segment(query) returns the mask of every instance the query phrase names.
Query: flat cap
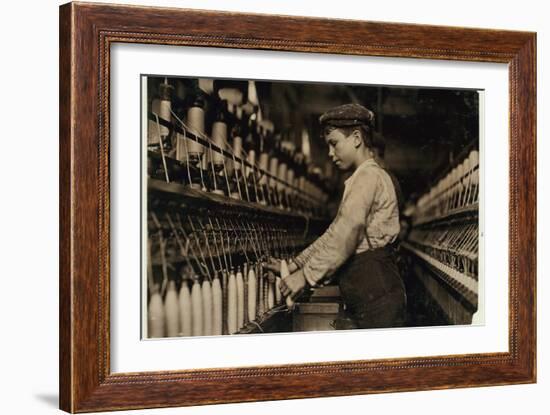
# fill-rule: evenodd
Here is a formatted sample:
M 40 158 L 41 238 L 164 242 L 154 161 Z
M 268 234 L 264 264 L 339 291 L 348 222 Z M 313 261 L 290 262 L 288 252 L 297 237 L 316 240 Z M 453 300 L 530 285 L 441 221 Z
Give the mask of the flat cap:
M 322 126 L 344 127 L 362 125 L 372 126 L 374 121 L 374 113 L 360 104 L 351 103 L 353 104 L 345 104 L 331 109 L 320 116 L 319 121 Z

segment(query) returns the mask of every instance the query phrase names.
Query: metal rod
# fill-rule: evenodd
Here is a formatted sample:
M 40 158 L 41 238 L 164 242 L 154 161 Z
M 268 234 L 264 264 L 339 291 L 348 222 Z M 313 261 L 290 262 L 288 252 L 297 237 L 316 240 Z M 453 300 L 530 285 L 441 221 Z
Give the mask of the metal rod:
M 159 117 L 155 112 L 154 114 L 156 118 L 156 123 L 159 141 L 159 145 L 161 154 L 161 157 L 165 174 L 165 178 L 167 183 L 170 183 L 170 181 L 166 162 L 163 144 L 162 137 L 160 131 Z
M 224 261 L 225 265 L 225 268 L 221 267 L 224 269 L 228 271 L 229 267 L 227 260 L 225 256 L 225 253 L 222 248 L 222 254 L 224 255 L 220 255 L 219 249 L 219 245 L 218 245 L 216 236 L 216 232 L 210 219 L 209 217 L 208 220 L 212 228 L 214 238 L 215 246 L 216 244 L 216 249 L 218 253 L 218 258 L 222 257 Z M 221 259 L 220 262 L 221 264 Z

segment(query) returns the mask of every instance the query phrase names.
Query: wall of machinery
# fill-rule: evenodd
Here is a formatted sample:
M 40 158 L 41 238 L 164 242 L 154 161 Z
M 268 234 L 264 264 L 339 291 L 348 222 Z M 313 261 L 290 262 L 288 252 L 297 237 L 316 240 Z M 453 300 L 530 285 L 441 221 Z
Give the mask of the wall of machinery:
M 479 230 L 478 214 L 479 200 L 479 151 L 471 148 L 462 154 L 442 177 L 423 195 L 417 200 L 411 212 L 412 220 L 412 227 L 407 239 L 402 245 L 409 256 L 410 266 L 414 274 L 421 282 L 430 296 L 436 301 L 449 324 L 470 324 L 478 308 L 479 280 L 478 254 Z
M 329 194 L 334 191 L 331 180 L 323 175 L 321 169 L 313 165 L 290 133 L 277 128 L 262 111 L 254 82 L 175 78 L 149 78 L 143 104 L 147 106 L 147 276 L 147 337 L 201 336 L 269 331 L 292 331 L 287 325 L 292 324 L 284 315 L 289 306 L 282 300 L 275 274 L 265 271 L 262 264 L 271 257 L 287 259 L 298 253 L 324 231 L 330 219 L 327 209 Z

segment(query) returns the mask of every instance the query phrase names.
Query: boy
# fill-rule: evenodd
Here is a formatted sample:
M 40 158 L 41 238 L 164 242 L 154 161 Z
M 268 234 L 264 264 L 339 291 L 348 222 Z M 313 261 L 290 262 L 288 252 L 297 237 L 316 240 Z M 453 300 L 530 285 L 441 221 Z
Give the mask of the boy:
M 345 328 L 395 327 L 404 325 L 406 305 L 406 292 L 396 264 L 392 243 L 396 240 L 399 230 L 399 214 L 396 193 L 392 180 L 386 171 L 377 164 L 373 156 L 373 131 L 374 113 L 359 104 L 347 104 L 329 110 L 320 117 L 320 121 L 324 137 L 329 147 L 329 156 L 340 170 L 353 170 L 351 177 L 346 180 L 344 193 L 337 215 L 325 233 L 293 260 L 289 266 L 291 275 L 281 282 L 281 292 L 286 296 L 297 297 L 307 285 L 316 286 L 331 279 L 337 279 L 345 306 L 347 316 L 350 322 Z M 276 264 L 270 264 L 268 268 L 276 268 Z

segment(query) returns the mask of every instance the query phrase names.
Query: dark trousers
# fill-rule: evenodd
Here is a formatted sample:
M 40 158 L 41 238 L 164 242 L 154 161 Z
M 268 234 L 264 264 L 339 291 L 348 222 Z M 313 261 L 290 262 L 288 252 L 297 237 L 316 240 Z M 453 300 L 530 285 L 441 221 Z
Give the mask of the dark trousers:
M 341 294 L 345 304 L 346 312 L 346 318 L 336 323 L 336 329 L 400 327 L 404 325 L 405 321 L 407 301 L 405 287 L 398 269 L 393 248 L 388 246 L 367 251 L 353 256 L 338 270 L 338 278 Z

